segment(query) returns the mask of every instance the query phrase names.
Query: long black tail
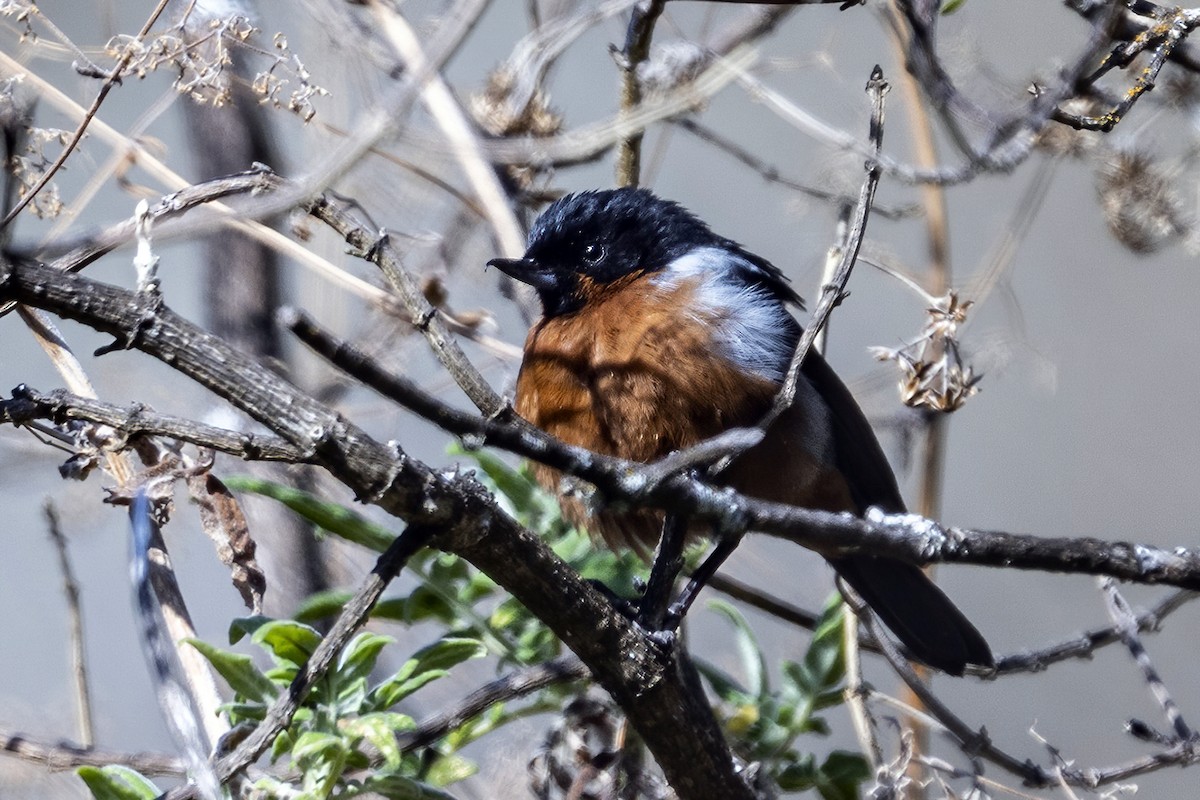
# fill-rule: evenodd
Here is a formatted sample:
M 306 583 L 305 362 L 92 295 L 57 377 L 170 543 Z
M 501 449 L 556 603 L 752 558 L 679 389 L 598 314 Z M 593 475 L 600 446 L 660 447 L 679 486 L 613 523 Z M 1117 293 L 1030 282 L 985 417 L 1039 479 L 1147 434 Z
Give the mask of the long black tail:
M 862 598 L 906 647 L 915 659 L 952 675 L 961 676 L 967 665 L 994 666 L 993 654 L 982 635 L 953 603 L 917 566 L 897 560 L 870 556 L 851 556 L 830 561 L 836 570 Z

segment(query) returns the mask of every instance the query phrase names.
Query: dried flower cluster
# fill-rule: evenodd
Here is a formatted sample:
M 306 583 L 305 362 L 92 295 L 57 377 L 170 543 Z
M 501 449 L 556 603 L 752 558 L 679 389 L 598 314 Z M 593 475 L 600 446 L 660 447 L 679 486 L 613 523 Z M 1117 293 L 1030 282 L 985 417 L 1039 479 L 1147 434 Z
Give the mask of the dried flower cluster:
M 311 75 L 298 56 L 289 49 L 286 37 L 277 33 L 272 41 L 276 51 L 275 60 L 268 69 L 257 74 L 251 88 L 261 98 L 261 102 L 269 103 L 278 108 L 283 108 L 298 115 L 307 123 L 317 112 L 312 102 L 314 97 L 329 95 L 327 90 L 311 81 Z M 288 84 L 294 81 L 297 86 L 284 96 Z M 291 77 L 280 77 L 277 72 L 282 72 Z
M 245 16 L 235 15 L 228 18 L 210 20 L 202 34 L 196 36 L 195 26 L 184 25 L 145 40 L 126 34 L 115 35 L 105 46 L 106 53 L 119 62 L 127 59 L 125 73 L 142 78 L 162 67 L 175 67 L 180 73 L 174 84 L 176 90 L 190 95 L 199 102 L 210 102 L 218 106 L 228 101 L 230 86 L 224 69 L 233 62 L 229 46 L 235 42 L 244 43 L 257 31 Z
M 948 413 L 961 408 L 969 398 L 977 392 L 982 375 L 977 375 L 970 366 L 963 363 L 958 344 L 958 329 L 965 321 L 974 301 L 960 301 L 956 291 L 952 290 L 946 295 L 936 299 L 927 310 L 930 318 L 920 335 L 914 340 L 899 348 L 874 347 L 871 351 L 879 361 L 895 361 L 903 373 L 899 386 L 902 402 L 911 407 L 921 407 Z
M 31 114 L 32 102 L 18 92 L 25 76 L 19 74 L 0 82 L 0 140 L 3 144 L 0 154 L 0 161 L 6 174 L 4 194 L 6 203 L 11 201 L 10 191 L 14 189 L 18 198 L 23 200 L 42 179 L 55 160 L 44 153 L 47 144 L 65 145 L 71 134 L 59 129 L 33 127 Z M 41 218 L 58 216 L 63 207 L 57 187 L 48 183 L 28 206 L 33 214 Z
M 47 145 L 65 146 L 71 135 L 69 131 L 53 128 L 42 128 L 28 124 L 28 117 L 21 120 L 6 120 L 6 124 L 11 123 L 20 127 L 14 141 L 16 148 L 8 154 L 9 161 L 8 168 L 12 178 L 16 180 L 18 197 L 23 199 L 41 180 L 56 158 L 45 153 Z M 50 182 L 34 198 L 28 207 L 38 218 L 52 218 L 61 213 L 63 206 L 57 186 Z M 8 108 L 18 101 L 13 100 L 13 92 L 20 77 L 5 82 L 0 91 L 0 104 Z
M 106 46 L 106 52 L 116 60 L 129 59 L 125 71 L 140 78 L 163 67 L 174 68 L 180 72 L 173 87 L 198 102 L 220 106 L 230 101 L 233 75 L 226 69 L 234 62 L 234 49 L 239 48 L 272 58 L 270 66 L 257 74 L 250 88 L 262 103 L 292 111 L 308 122 L 316 112 L 312 102 L 314 97 L 329 94 L 324 88 L 312 83 L 310 74 L 299 57 L 289 50 L 286 37 L 277 33 L 273 39 L 274 53 L 267 53 L 254 47 L 252 41 L 259 31 L 245 15 L 233 14 L 229 16 L 198 21 L 195 15 L 169 31 L 144 41 L 128 35 L 114 36 Z

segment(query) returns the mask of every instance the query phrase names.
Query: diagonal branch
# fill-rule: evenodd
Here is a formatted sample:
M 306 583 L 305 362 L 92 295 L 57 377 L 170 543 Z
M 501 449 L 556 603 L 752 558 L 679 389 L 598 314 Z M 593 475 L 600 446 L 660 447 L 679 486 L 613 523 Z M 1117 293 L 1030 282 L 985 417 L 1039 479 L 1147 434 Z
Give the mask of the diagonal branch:
M 143 350 L 229 400 L 313 459 L 363 499 L 417 526 L 437 530 L 436 546 L 463 557 L 491 577 L 544 622 L 579 656 L 627 715 L 682 798 L 753 796 L 735 769 L 732 755 L 682 649 L 664 647 L 613 609 L 606 599 L 562 562 L 544 543 L 504 514 L 491 495 L 471 477 L 437 471 L 404 453 L 397 444 L 383 445 L 254 360 L 178 316 L 158 299 L 33 264 L 0 263 L 0 301 L 11 300 L 49 309 L 116 337 L 116 346 Z

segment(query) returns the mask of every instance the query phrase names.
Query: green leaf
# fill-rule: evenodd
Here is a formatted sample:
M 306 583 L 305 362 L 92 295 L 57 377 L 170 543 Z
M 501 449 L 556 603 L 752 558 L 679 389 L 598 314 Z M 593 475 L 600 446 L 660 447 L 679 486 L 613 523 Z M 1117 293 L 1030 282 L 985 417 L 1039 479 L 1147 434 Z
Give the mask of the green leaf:
M 501 503 L 507 512 L 516 516 L 522 516 L 535 507 L 539 489 L 529 478 L 492 453 L 480 450 L 468 451 L 457 444 L 448 448 L 449 454 L 455 456 L 468 456 L 478 464 L 493 489 L 501 495 Z
M 523 619 L 527 615 L 527 611 L 515 599 L 504 602 L 497 606 L 488 619 L 489 624 L 494 628 L 502 630 L 508 628 Z
M 338 799 L 356 797 L 361 795 L 382 796 L 391 800 L 457 800 L 454 796 L 428 785 L 407 777 L 391 774 L 393 775 L 373 775 L 364 780 L 361 786 L 340 794 Z
M 386 712 L 378 712 L 363 715 L 352 719 L 343 720 L 341 730 L 348 736 L 365 739 L 376 749 L 383 758 L 387 769 L 396 770 L 401 766 L 402 754 L 396 739 L 397 733 L 413 729 L 416 725 L 412 718 L 406 715 Z
M 831 596 L 826 605 L 815 629 L 802 663 L 786 662 L 782 667 L 783 674 L 804 697 L 811 700 L 828 692 L 840 684 L 845 672 L 843 630 L 844 605 L 838 596 Z
M 844 751 L 835 751 L 829 755 L 818 771 L 817 778 L 817 789 L 823 800 L 856 800 L 859 795 L 859 785 L 870 777 L 870 770 L 865 760 L 861 755 Z
M 816 628 L 808 650 L 805 656 L 805 665 L 820 682 L 817 688 L 822 689 L 838 684 L 844 674 L 844 606 L 839 597 L 830 599 L 826 606 Z
M 229 644 L 237 644 L 241 639 L 248 635 L 253 635 L 259 628 L 268 623 L 273 621 L 273 618 L 262 615 L 254 615 L 246 617 L 236 617 L 231 621 L 228 634 Z
M 265 718 L 267 705 L 262 703 L 247 703 L 231 702 L 222 704 L 218 707 L 220 712 L 228 714 L 233 722 L 250 721 L 258 722 Z
M 788 792 L 797 792 L 806 791 L 817 785 L 817 771 L 814 758 L 811 754 L 807 754 L 800 759 L 787 765 L 775 775 L 776 782 L 781 790 Z
M 371 706 L 380 710 L 389 708 L 426 684 L 446 675 L 453 666 L 472 658 L 481 657 L 487 653 L 486 647 L 478 640 L 469 638 L 449 637 L 440 640 L 416 652 L 393 677 L 379 684 L 372 693 Z
M 451 624 L 455 619 L 455 611 L 443 597 L 433 590 L 426 586 L 418 586 L 404 601 L 403 613 L 400 619 L 405 622 L 412 623 L 432 619 Z
M 363 632 L 356 636 L 345 649 L 340 660 L 339 672 L 342 679 L 367 678 L 375 666 L 379 654 L 386 645 L 396 642 L 393 637 L 367 632 Z
M 447 755 L 439 758 L 430 766 L 425 776 L 426 780 L 431 784 L 438 787 L 446 786 L 470 777 L 479 769 L 474 763 L 458 755 Z
M 418 671 L 438 669 L 449 669 L 467 660 L 484 656 L 487 652 L 486 647 L 477 639 L 462 637 L 448 637 L 440 640 L 418 651 L 413 655 L 412 660 L 418 662 Z
M 829 736 L 831 732 L 828 722 L 823 717 L 809 716 L 803 720 L 803 724 L 799 725 L 795 730 L 799 733 L 811 733 L 822 736 Z
M 309 763 L 326 758 L 330 754 L 345 750 L 345 745 L 341 736 L 321 731 L 307 731 L 297 738 L 291 752 L 292 757 L 299 762 Z
M 943 5 L 941 9 L 941 15 L 947 15 L 952 14 L 960 9 L 965 4 L 966 0 L 948 0 Z
M 408 678 L 399 680 L 395 677 L 375 687 L 370 694 L 370 707 L 381 710 L 388 709 L 426 685 L 449 674 L 449 670 L 430 670 Z
M 298 737 L 291 753 L 293 759 L 303 772 L 302 789 L 315 798 L 326 798 L 331 794 L 343 772 L 349 751 L 348 746 L 341 736 L 319 731 L 307 731 Z
M 333 700 L 332 713 L 340 718 L 354 715 L 364 710 L 364 704 L 368 696 L 367 682 L 365 678 L 359 678 L 349 681 L 338 680 L 336 675 L 331 675 L 329 680 L 333 682 L 335 691 Z M 323 702 L 326 698 L 322 695 L 318 695 L 318 703 Z
M 352 596 L 351 592 L 339 590 L 330 590 L 312 594 L 302 602 L 293 615 L 295 620 L 309 624 L 336 617 L 343 609 Z M 411 600 L 407 597 L 391 597 L 379 601 L 371 611 L 370 618 L 378 620 L 390 620 L 402 622 L 416 621 L 408 611 Z M 426 614 L 424 618 L 432 616 L 444 621 L 452 621 L 453 615 L 448 610 L 447 603 L 433 595 L 438 606 L 436 614 Z M 417 590 L 427 595 L 433 594 L 427 589 L 422 588 Z
M 325 501 L 309 493 L 277 483 L 248 476 L 233 476 L 225 479 L 226 486 L 234 490 L 254 493 L 279 501 L 298 514 L 329 533 L 377 552 L 383 552 L 395 538 L 395 533 L 368 520 L 354 511 L 338 504 Z
M 270 758 L 273 764 L 280 758 L 291 751 L 294 745 L 294 740 L 291 733 L 285 729 L 275 739 L 272 743 Z
M 294 619 L 301 622 L 309 623 L 336 616 L 353 596 L 352 592 L 341 590 L 328 590 L 314 593 L 304 599 L 293 614 Z
M 828 778 L 836 780 L 852 780 L 858 782 L 865 781 L 871 777 L 871 770 L 866 760 L 861 754 L 849 751 L 838 750 L 831 753 L 822 765 L 821 770 Z
M 813 711 L 817 711 L 842 704 L 845 700 L 845 693 L 841 688 L 837 688 L 818 695 L 812 702 Z
M 307 661 L 321 641 L 321 635 L 312 627 L 290 620 L 272 620 L 257 628 L 253 633 L 252 641 L 268 649 L 283 666 L 299 668 Z
M 765 659 L 763 654 L 745 617 L 731 604 L 723 600 L 714 600 L 707 603 L 710 609 L 726 617 L 734 626 L 736 643 L 740 655 L 742 666 L 746 673 L 746 682 L 750 691 L 757 697 L 763 697 L 769 693 L 769 684 Z
M 162 792 L 158 787 L 135 770 L 120 765 L 112 765 L 103 767 L 85 766 L 79 767 L 76 771 L 96 800 L 155 800 Z
M 371 614 L 373 619 L 407 622 L 408 620 L 406 609 L 410 599 L 406 597 L 393 597 L 378 601 Z
M 255 665 L 249 656 L 223 650 L 197 639 L 190 638 L 184 640 L 204 656 L 230 687 L 241 699 L 265 704 L 272 702 L 281 689 L 263 674 Z
M 744 688 L 735 678 L 706 660 L 694 657 L 695 664 L 700 673 L 708 682 L 713 690 L 722 701 L 736 705 L 741 705 L 751 698 Z

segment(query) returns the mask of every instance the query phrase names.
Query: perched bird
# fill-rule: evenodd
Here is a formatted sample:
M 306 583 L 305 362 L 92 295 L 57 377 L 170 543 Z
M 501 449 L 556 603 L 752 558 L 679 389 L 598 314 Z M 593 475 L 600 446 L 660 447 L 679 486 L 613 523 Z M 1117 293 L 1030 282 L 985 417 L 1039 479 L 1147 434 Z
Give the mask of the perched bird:
M 516 389 L 515 410 L 525 419 L 567 443 L 630 460 L 649 462 L 738 426 L 753 426 L 772 405 L 802 331 L 786 307 L 802 303 L 778 268 L 718 234 L 686 209 L 640 188 L 570 194 L 554 202 L 533 224 L 524 258 L 491 260 L 488 264 L 536 289 L 545 313 L 528 334 Z M 823 510 L 862 513 L 872 505 L 891 513 L 905 510 L 895 478 L 869 424 L 846 387 L 817 353 L 806 357 L 794 404 L 767 430 L 763 441 L 734 460 L 717 480 L 749 496 Z M 992 666 L 994 657 L 982 635 L 915 564 L 864 554 L 829 558 L 835 570 L 866 601 L 918 661 L 959 676 L 967 665 Z M 603 510 L 590 517 L 578 500 L 563 498 L 568 518 L 589 528 L 611 547 L 631 547 L 644 553 L 660 533 L 663 515 L 655 511 Z M 558 489 L 560 474 L 538 466 L 537 479 L 550 490 Z

